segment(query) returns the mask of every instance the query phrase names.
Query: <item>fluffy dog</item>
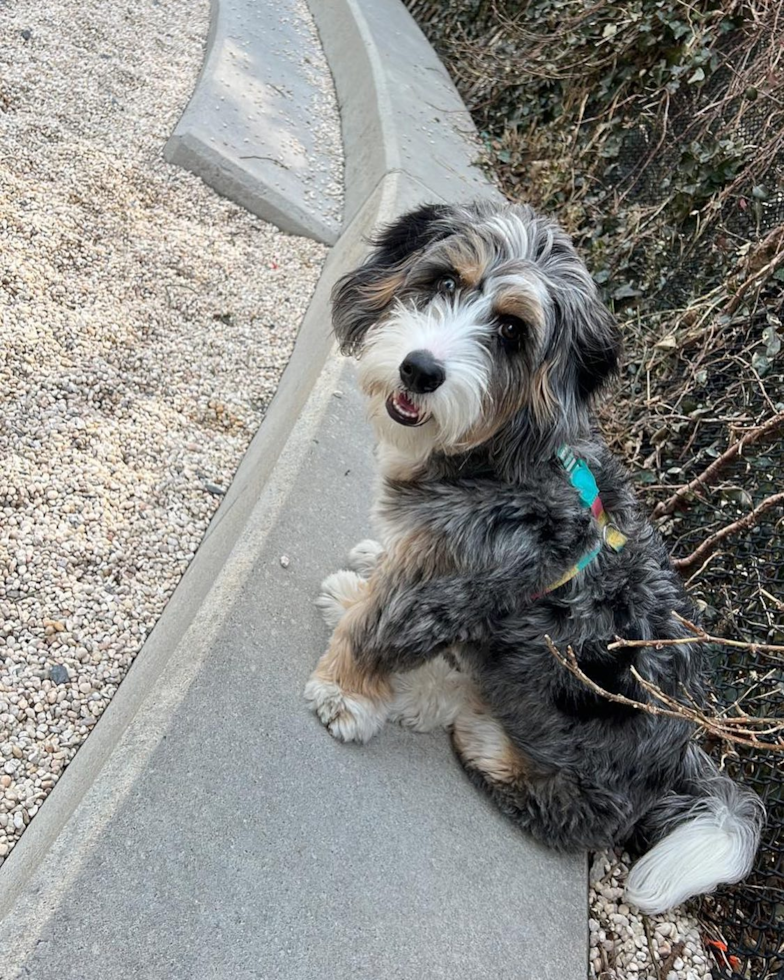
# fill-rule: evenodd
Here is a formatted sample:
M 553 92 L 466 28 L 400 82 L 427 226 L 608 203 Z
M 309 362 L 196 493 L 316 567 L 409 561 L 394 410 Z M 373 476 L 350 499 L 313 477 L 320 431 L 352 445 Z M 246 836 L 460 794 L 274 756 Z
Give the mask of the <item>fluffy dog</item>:
M 359 357 L 359 377 L 376 433 L 381 480 L 374 515 L 381 543 L 365 542 L 352 553 L 353 569 L 327 578 L 320 604 L 335 633 L 304 692 L 313 710 L 338 740 L 365 742 L 391 717 L 419 729 L 447 726 L 464 769 L 524 829 L 554 849 L 597 849 L 620 844 L 649 849 L 630 871 L 626 897 L 644 911 L 658 912 L 746 875 L 754 859 L 764 814 L 759 799 L 727 778 L 691 740 L 693 729 L 685 720 L 648 714 L 597 696 L 554 659 L 544 636 L 564 652 L 571 645 L 583 670 L 604 688 L 643 702 L 648 697 L 629 672 L 631 667 L 675 698 L 703 699 L 704 656 L 672 614 L 696 615 L 658 535 L 641 513 L 626 476 L 607 448 L 592 419 L 592 402 L 619 362 L 620 334 L 569 238 L 557 225 L 524 206 L 423 206 L 382 231 L 367 262 L 341 279 L 334 291 L 334 328 L 344 350 Z M 616 635 L 631 639 L 684 638 L 683 644 L 607 651 Z

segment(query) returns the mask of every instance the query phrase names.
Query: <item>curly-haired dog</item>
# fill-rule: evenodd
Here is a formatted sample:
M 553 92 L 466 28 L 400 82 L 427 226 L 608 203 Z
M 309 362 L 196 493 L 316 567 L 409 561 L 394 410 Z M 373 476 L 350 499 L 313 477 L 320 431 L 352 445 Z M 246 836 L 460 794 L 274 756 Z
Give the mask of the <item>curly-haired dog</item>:
M 631 868 L 626 897 L 643 910 L 657 912 L 745 875 L 752 864 L 764 815 L 758 798 L 723 775 L 691 739 L 692 725 L 678 718 L 655 716 L 597 696 L 554 659 L 544 639 L 549 635 L 560 651 L 572 646 L 584 671 L 604 688 L 643 701 L 648 697 L 630 674 L 630 666 L 675 698 L 703 697 L 704 656 L 671 613 L 695 614 L 659 537 L 641 513 L 622 468 L 615 462 L 592 421 L 591 400 L 618 365 L 619 331 L 566 233 L 525 206 L 425 206 L 403 217 L 380 234 L 368 261 L 336 284 L 333 323 L 344 350 L 358 355 L 360 384 L 369 401 L 382 479 L 374 513 L 381 543 L 365 542 L 352 553 L 353 569 L 327 578 L 320 603 L 335 632 L 305 691 L 311 706 L 336 739 L 367 741 L 390 716 L 417 728 L 447 726 L 465 770 L 519 825 L 552 847 L 596 849 L 623 843 L 652 848 Z M 633 639 L 684 638 L 683 644 L 607 651 L 616 635 Z

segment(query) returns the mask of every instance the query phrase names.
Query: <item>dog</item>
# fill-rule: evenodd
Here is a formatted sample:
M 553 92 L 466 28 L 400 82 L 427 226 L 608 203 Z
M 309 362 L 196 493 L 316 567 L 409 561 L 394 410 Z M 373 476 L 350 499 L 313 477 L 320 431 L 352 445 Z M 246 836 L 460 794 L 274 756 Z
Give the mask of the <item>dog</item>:
M 377 235 L 367 261 L 338 281 L 333 292 L 333 326 L 344 353 L 358 356 L 360 382 L 375 432 L 380 481 L 373 517 L 381 540 L 361 542 L 350 555 L 349 568 L 327 578 L 318 602 L 335 632 L 305 689 L 305 699 L 338 740 L 366 742 L 391 718 L 418 730 L 445 727 L 467 775 L 527 832 L 554 849 L 590 851 L 623 844 L 643 854 L 629 872 L 625 898 L 651 915 L 746 876 L 752 865 L 765 815 L 759 798 L 727 777 L 692 740 L 693 724 L 680 717 L 656 715 L 601 697 L 556 660 L 546 638 L 561 652 L 573 648 L 582 671 L 605 690 L 643 703 L 651 700 L 629 667 L 675 699 L 700 703 L 705 697 L 706 656 L 672 612 L 693 621 L 697 616 L 659 536 L 641 512 L 627 477 L 598 432 L 593 412 L 597 396 L 618 369 L 621 334 L 566 232 L 527 206 L 477 203 L 469 206 L 424 205 L 400 218 Z M 607 649 L 615 637 L 638 640 L 684 640 L 673 645 Z

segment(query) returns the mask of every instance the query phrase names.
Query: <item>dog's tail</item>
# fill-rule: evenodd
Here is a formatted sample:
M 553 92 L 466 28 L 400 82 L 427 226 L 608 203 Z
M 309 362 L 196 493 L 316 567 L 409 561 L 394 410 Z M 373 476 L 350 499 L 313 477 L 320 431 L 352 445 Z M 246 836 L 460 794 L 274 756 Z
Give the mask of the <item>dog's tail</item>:
M 735 883 L 745 877 L 752 867 L 765 817 L 764 806 L 755 793 L 738 785 L 720 771 L 708 756 L 694 744 L 687 749 L 682 795 L 668 797 L 644 817 L 641 828 L 648 839 L 657 842 L 631 869 L 626 886 L 626 898 L 648 914 L 661 913 L 695 895 L 712 892 L 720 883 Z

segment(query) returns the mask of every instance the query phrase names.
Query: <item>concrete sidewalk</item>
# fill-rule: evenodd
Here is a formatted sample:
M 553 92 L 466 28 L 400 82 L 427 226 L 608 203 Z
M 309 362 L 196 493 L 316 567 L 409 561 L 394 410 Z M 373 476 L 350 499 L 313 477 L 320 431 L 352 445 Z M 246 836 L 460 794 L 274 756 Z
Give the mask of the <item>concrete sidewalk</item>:
M 443 734 L 417 735 L 389 726 L 366 747 L 335 743 L 305 709 L 301 689 L 328 636 L 312 604 L 321 579 L 366 532 L 372 475 L 370 446 L 361 406 L 345 369 L 330 360 L 236 548 L 163 674 L 0 931 L 3 980 L 24 976 L 42 980 L 180 980 L 335 977 L 369 980 L 472 977 L 582 980 L 585 974 L 585 894 L 579 887 L 584 863 L 545 852 L 505 821 L 465 780 Z

